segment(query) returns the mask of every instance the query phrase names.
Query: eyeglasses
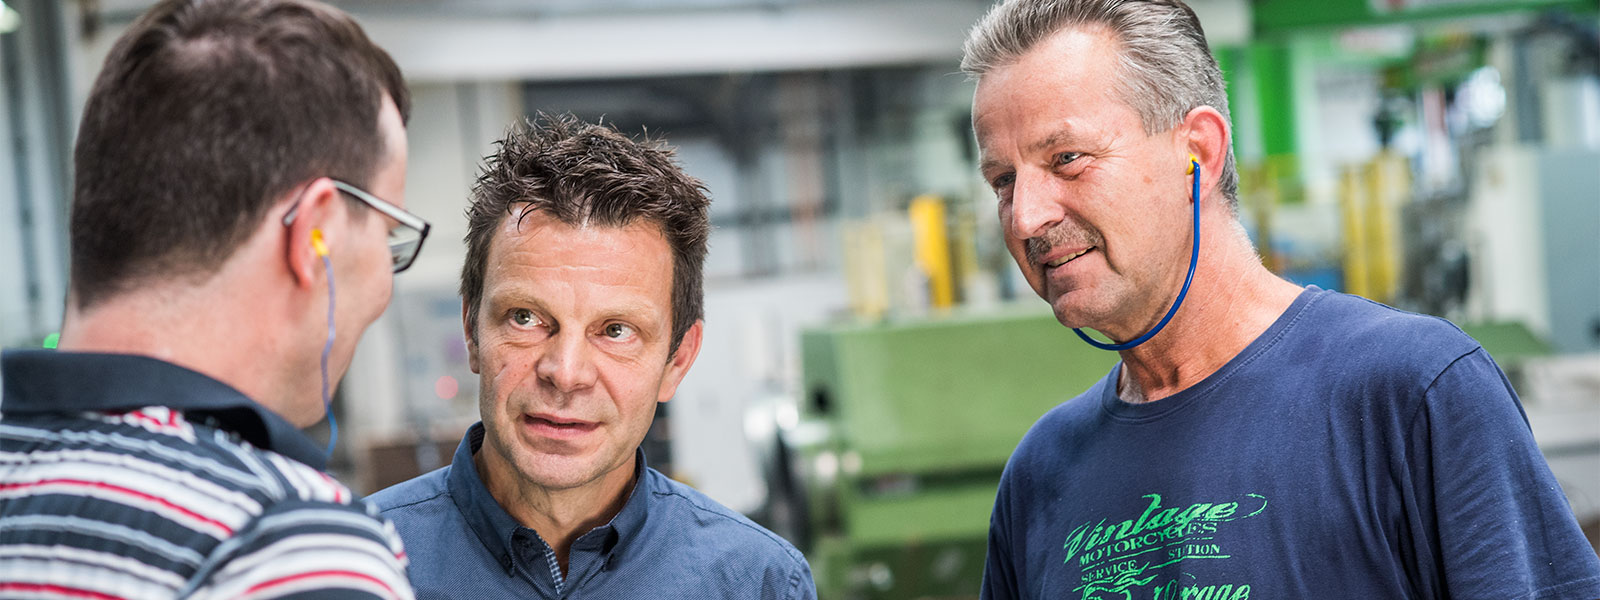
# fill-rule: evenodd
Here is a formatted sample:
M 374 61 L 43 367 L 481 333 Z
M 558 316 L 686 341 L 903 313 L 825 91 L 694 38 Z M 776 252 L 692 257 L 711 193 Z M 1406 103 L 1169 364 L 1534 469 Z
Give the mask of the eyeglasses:
M 337 190 L 357 199 L 398 222 L 399 226 L 388 230 L 388 242 L 394 274 L 402 272 L 414 262 L 431 228 L 429 223 L 417 216 L 350 184 L 334 179 L 329 179 Z M 297 213 L 298 204 L 285 215 L 283 222 L 285 226 L 291 225 Z

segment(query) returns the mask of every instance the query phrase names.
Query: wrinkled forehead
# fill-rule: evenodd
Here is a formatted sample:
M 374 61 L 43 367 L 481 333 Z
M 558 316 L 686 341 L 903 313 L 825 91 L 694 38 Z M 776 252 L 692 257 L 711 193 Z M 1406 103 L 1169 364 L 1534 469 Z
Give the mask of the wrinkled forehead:
M 622 225 L 602 224 L 595 221 L 566 222 L 544 209 L 516 207 L 503 217 L 491 240 L 487 259 L 486 280 L 493 281 L 498 271 L 522 269 L 548 272 L 557 269 L 584 274 L 582 278 L 605 284 L 636 283 L 671 276 L 673 261 L 671 250 L 661 227 L 649 219 L 634 219 Z
M 997 66 L 978 78 L 973 101 L 973 125 L 976 133 L 984 134 L 996 116 L 1009 111 L 1020 111 L 1032 114 L 1056 109 L 1077 108 L 1089 112 L 1106 108 L 1108 104 L 1124 104 L 1118 92 L 1121 84 L 1119 79 L 1120 43 L 1110 31 L 1100 27 L 1068 27 L 1050 35 L 1013 60 Z
M 983 161 L 1014 154 L 1025 154 L 1059 146 L 1098 147 L 1144 131 L 1138 114 L 1120 93 L 1115 39 L 1096 30 L 1062 30 L 1013 62 L 1000 66 L 979 79 L 973 102 L 973 128 Z

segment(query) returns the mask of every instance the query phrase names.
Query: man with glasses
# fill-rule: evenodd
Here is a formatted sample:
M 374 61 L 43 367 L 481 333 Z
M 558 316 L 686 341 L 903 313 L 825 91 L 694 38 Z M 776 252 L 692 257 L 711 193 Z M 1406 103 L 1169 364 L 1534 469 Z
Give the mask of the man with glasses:
M 394 224 L 388 231 L 387 239 L 391 257 L 393 273 L 398 273 L 407 269 L 414 261 L 431 228 L 430 224 L 418 217 L 353 185 L 330 178 L 330 183 L 339 191 L 367 205 L 393 220 Z M 298 204 L 283 219 L 284 226 L 292 227 Z
M 271 597 L 411 598 L 405 555 L 393 525 L 323 472 L 327 454 L 298 430 L 324 418 L 329 393 L 348 366 L 358 338 L 388 305 L 394 274 L 413 263 L 429 225 L 403 210 L 408 94 L 397 66 L 346 14 L 310 0 L 167 0 L 141 17 L 113 47 L 87 101 L 77 142 L 71 220 L 71 285 L 58 350 L 5 352 L 0 434 L 0 598 Z

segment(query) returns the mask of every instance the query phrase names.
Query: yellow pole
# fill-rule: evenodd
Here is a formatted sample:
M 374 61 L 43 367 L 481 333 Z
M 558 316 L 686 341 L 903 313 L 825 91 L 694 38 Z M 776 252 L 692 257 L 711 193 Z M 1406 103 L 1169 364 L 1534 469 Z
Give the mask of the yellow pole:
M 1344 169 L 1341 175 L 1339 197 L 1344 237 L 1344 285 L 1346 293 L 1370 298 L 1373 291 L 1370 285 L 1367 239 L 1363 208 L 1366 204 L 1363 197 L 1367 188 L 1364 184 L 1361 168 L 1352 166 Z
M 917 263 L 927 277 L 929 284 L 929 297 L 934 308 L 948 308 L 954 304 L 954 290 L 952 266 L 946 223 L 944 202 L 938 196 L 924 195 L 914 199 L 909 208 L 909 215 L 912 225 Z

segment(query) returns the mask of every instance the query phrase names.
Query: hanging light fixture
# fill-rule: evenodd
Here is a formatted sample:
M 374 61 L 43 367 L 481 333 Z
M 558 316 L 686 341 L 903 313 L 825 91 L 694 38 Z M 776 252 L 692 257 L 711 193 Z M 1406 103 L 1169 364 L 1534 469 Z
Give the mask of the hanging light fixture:
M 7 34 L 15 31 L 20 27 L 21 21 L 21 15 L 16 11 L 7 5 L 4 0 L 0 0 L 0 34 Z

